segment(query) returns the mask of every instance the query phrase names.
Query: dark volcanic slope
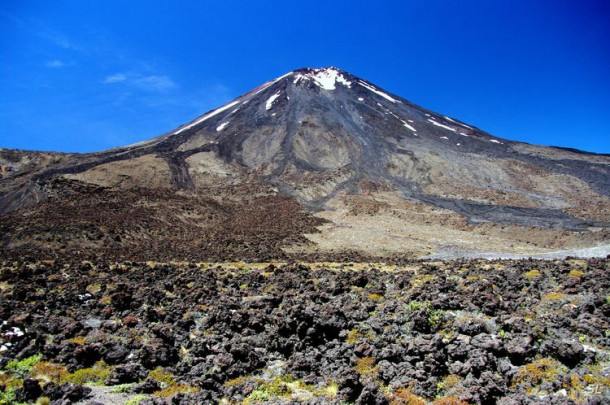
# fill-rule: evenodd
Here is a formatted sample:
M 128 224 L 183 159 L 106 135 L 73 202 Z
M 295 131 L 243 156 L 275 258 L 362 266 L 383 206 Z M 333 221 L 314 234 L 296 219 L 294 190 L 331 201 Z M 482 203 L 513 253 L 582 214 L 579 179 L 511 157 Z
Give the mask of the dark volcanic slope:
M 406 200 L 449 209 L 475 223 L 485 222 L 576 231 L 607 227 L 610 222 L 610 157 L 561 149 L 535 146 L 494 137 L 470 125 L 419 107 L 368 82 L 335 68 L 296 70 L 265 84 L 223 106 L 155 139 L 132 146 L 86 155 L 41 154 L 0 150 L 0 213 L 7 213 L 33 204 L 59 192 L 49 186 L 54 178 L 62 178 L 117 190 L 140 188 L 184 190 L 222 189 L 239 184 L 268 184 L 278 193 L 290 196 L 313 210 L 326 210 L 330 202 L 343 195 L 363 193 L 363 184 L 373 184 L 375 189 L 397 193 Z
M 473 162 L 489 159 L 508 159 L 554 173 L 573 176 L 587 183 L 597 192 L 606 196 L 610 195 L 609 159 L 579 160 L 577 154 L 568 158 L 556 156 L 553 149 L 546 148 L 547 157 L 529 153 L 526 145 L 493 137 L 482 131 L 453 119 L 424 109 L 345 72 L 329 69 L 308 69 L 292 72 L 249 93 L 219 109 L 205 115 L 173 132 L 162 143 L 188 151 L 203 144 L 216 151 L 225 160 L 253 169 L 264 168 L 265 178 L 288 193 L 300 195 L 289 179 L 295 173 L 326 173 L 337 170 L 348 173 L 331 191 L 322 195 L 304 195 L 309 202 L 324 202 L 341 189 L 357 191 L 358 181 L 365 178 L 391 185 L 408 197 L 419 199 L 426 195 L 425 186 L 434 180 L 416 172 L 429 169 L 423 160 L 429 153 L 454 167 L 463 167 L 460 171 L 481 172 L 479 182 L 491 187 L 499 175 L 488 168 L 474 166 Z M 472 181 L 464 177 L 464 184 Z

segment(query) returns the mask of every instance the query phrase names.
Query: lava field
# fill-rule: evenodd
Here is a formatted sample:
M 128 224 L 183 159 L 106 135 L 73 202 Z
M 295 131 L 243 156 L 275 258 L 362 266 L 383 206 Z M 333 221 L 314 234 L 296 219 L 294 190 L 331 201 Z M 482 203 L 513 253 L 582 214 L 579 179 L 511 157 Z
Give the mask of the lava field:
M 525 404 L 608 403 L 610 393 L 610 259 L 568 260 L 558 261 L 419 261 L 396 263 L 162 263 L 20 262 L 2 262 L 0 273 L 0 387 L 0 404 L 24 403 L 79 404 L 255 404 L 259 403 L 358 404 Z

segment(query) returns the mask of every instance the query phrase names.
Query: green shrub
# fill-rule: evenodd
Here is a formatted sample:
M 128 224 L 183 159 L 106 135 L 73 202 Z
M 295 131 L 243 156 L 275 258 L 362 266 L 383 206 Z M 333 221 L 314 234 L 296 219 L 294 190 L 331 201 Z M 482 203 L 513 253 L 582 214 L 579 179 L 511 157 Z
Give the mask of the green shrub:
M 32 369 L 42 358 L 42 354 L 36 354 L 38 355 L 31 356 L 22 360 L 18 361 L 19 360 L 14 360 L 10 362 L 6 365 L 6 370 L 12 370 L 21 376 L 24 377 L 30 373 L 31 373 Z

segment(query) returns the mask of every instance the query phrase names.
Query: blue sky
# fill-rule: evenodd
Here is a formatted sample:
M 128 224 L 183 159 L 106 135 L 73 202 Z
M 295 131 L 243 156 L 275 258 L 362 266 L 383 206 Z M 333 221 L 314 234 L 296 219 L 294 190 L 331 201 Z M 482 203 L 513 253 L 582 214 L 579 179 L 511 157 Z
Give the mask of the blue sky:
M 538 144 L 563 146 L 610 154 L 610 2 L 589 0 L 517 0 L 333 1 L 159 1 L 7 0 L 0 3 L 0 147 L 73 152 L 90 152 L 128 144 L 155 137 L 237 97 L 262 83 L 299 67 L 337 66 L 422 106 L 459 119 L 500 137 Z

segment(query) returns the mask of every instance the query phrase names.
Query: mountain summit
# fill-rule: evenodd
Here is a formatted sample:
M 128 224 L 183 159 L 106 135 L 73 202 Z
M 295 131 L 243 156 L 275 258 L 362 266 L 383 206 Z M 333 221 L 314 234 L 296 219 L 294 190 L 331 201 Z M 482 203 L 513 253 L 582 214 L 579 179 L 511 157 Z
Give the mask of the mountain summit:
M 84 231 L 75 224 L 86 207 L 105 205 L 107 224 L 95 224 L 91 211 L 80 221 L 102 240 L 112 240 L 112 245 L 93 249 L 136 252 L 144 241 L 164 258 L 191 257 L 194 245 L 201 249 L 194 256 L 204 258 L 213 253 L 226 254 L 213 243 L 221 233 L 223 243 L 235 240 L 234 229 L 249 236 L 238 236 L 242 254 L 265 237 L 261 227 L 276 228 L 276 244 L 268 255 L 315 252 L 358 252 L 375 255 L 409 252 L 415 256 L 432 253 L 454 255 L 488 252 L 533 254 L 565 249 L 598 247 L 607 242 L 610 219 L 610 157 L 569 150 L 537 146 L 497 138 L 473 126 L 423 108 L 347 72 L 333 68 L 295 70 L 262 85 L 232 101 L 148 142 L 91 154 L 59 154 L 1 150 L 0 212 L 5 213 L 4 252 L 21 252 L 45 247 L 40 241 L 51 232 L 40 224 L 47 218 L 56 217 L 59 234 L 72 235 L 58 249 L 91 251 L 72 234 Z M 229 226 L 229 214 L 249 211 L 246 222 L 260 233 L 246 232 L 241 222 L 219 232 L 223 224 Z M 162 232 L 177 226 L 187 247 L 174 250 L 171 232 Z M 188 233 L 214 239 L 210 246 L 188 241 Z M 69 215 L 58 215 L 67 206 L 73 207 Z M 276 208 L 292 214 L 283 217 Z M 133 210 L 140 203 L 143 210 Z

